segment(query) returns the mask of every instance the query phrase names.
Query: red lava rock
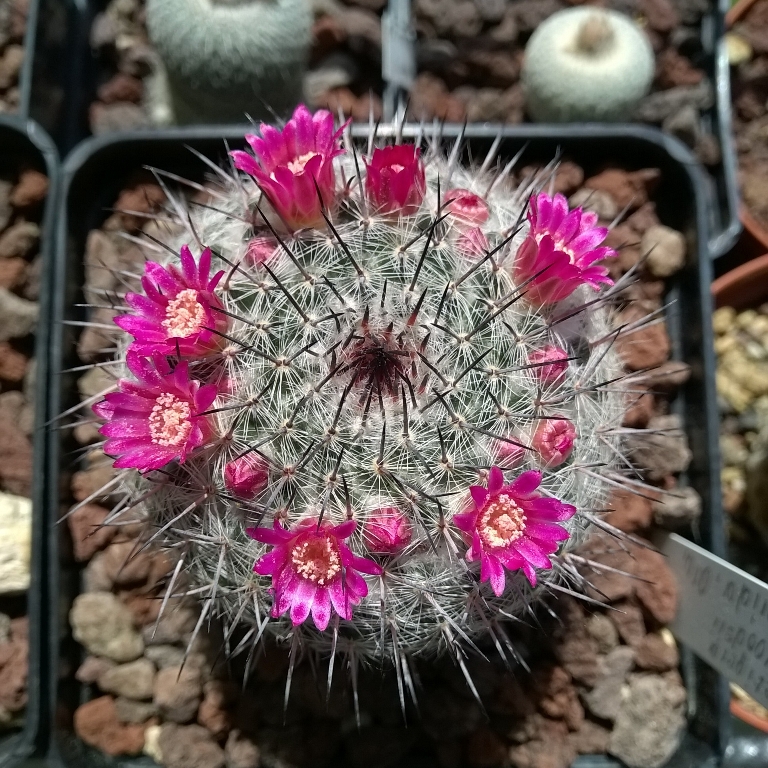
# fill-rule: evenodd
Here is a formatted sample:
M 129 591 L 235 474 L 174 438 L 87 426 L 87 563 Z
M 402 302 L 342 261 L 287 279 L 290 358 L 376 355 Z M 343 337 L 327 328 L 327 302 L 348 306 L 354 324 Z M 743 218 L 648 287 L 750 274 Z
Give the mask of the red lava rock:
M 663 363 L 656 368 L 646 373 L 642 376 L 642 381 L 656 391 L 673 392 L 689 380 L 691 371 L 689 364 L 679 361 L 669 361 Z
M 659 634 L 649 633 L 637 644 L 635 662 L 639 668 L 655 672 L 664 672 L 678 667 L 680 659 L 678 651 L 676 647 L 667 643 Z
M 558 167 L 555 176 L 553 184 L 554 188 L 554 192 L 563 194 L 568 197 L 575 192 L 583 184 L 584 178 L 584 170 L 578 165 L 569 161 L 562 161 Z
M 653 202 L 647 202 L 639 208 L 627 218 L 626 223 L 640 235 L 650 228 L 661 223 L 656 212 L 656 204 Z
M 650 527 L 653 520 L 653 507 L 651 501 L 639 495 L 623 490 L 614 490 L 609 501 L 609 507 L 613 510 L 605 517 L 605 522 L 627 533 L 633 533 Z
M 139 229 L 146 223 L 147 219 L 142 216 L 132 215 L 132 213 L 150 213 L 156 211 L 158 207 L 165 202 L 165 194 L 158 184 L 150 182 L 140 182 L 122 190 L 115 204 L 117 220 L 112 221 L 114 217 L 110 217 L 110 222 L 116 230 L 123 228 L 129 231 L 135 231 Z
M 202 695 L 202 687 L 200 670 L 193 665 L 187 664 L 182 667 L 174 666 L 159 670 L 155 679 L 154 703 L 158 706 L 167 720 L 179 723 L 189 722 L 195 718 Z
M 632 209 L 636 209 L 648 202 L 648 195 L 660 180 L 660 171 L 656 169 L 644 169 L 632 172 L 611 168 L 586 180 L 585 186 L 590 189 L 598 189 L 607 192 L 613 197 L 620 209 L 628 206 Z
M 555 632 L 555 656 L 564 669 L 576 680 L 587 685 L 594 685 L 600 674 L 598 654 L 598 642 L 586 629 L 586 615 L 582 607 L 573 599 L 561 601 L 561 623 Z
M 17 257 L 15 258 L 6 258 L 0 259 L 0 287 L 13 291 L 17 290 L 24 284 L 28 265 L 25 259 Z
M 688 58 L 680 54 L 673 48 L 667 48 L 657 56 L 657 70 L 656 79 L 659 86 L 664 89 L 680 86 L 691 86 L 696 85 L 704 79 L 705 75 L 704 71 L 693 66 Z
M 347 116 L 359 121 L 369 121 L 371 106 L 373 107 L 373 113 L 375 121 L 381 119 L 383 112 L 382 102 L 378 95 L 365 94 L 357 97 L 349 88 L 334 88 L 328 91 L 320 97 L 316 104 L 317 107 L 327 109 L 335 114 L 340 109 Z
M 42 173 L 35 170 L 30 169 L 22 172 L 18 182 L 11 192 L 10 201 L 15 208 L 29 208 L 43 201 L 47 195 L 49 186 L 48 178 Z
M 108 81 L 98 88 L 97 94 L 99 99 L 106 104 L 110 104 L 116 102 L 128 102 L 139 103 L 143 95 L 143 83 L 141 79 L 122 73 L 117 73 Z
M 12 625 L 12 634 L 11 641 L 5 645 L 4 654 L 5 662 L 0 671 L 0 707 L 10 712 L 18 712 L 26 706 L 27 702 L 28 646 L 28 639 L 25 631 L 20 634 L 18 630 L 14 634 Z M 27 618 L 23 617 L 23 626 L 26 627 Z
M 220 740 L 226 737 L 232 727 L 232 719 L 229 707 L 235 701 L 237 694 L 237 688 L 234 684 L 216 680 L 212 680 L 204 684 L 204 697 L 198 711 L 198 723 L 209 730 L 216 740 Z
M 616 250 L 619 256 L 614 260 L 606 260 L 606 264 L 612 271 L 618 267 L 619 272 L 616 277 L 630 269 L 641 259 L 640 238 L 637 232 L 626 223 L 622 223 L 610 230 L 604 244 Z
M 0 236 L 0 258 L 28 258 L 36 247 L 40 236 L 40 227 L 33 222 L 21 220 L 10 227 Z
M 556 666 L 535 671 L 533 682 L 538 707 L 545 716 L 555 719 L 563 719 L 570 730 L 578 730 L 584 719 L 584 711 L 580 703 L 577 691 L 571 680 L 571 676 L 564 668 Z
M 653 321 L 634 330 L 622 333 L 617 340 L 616 347 L 625 365 L 631 370 L 640 370 L 652 368 L 660 365 L 668 360 L 671 349 L 669 337 L 664 322 Z M 621 312 L 617 321 L 621 324 L 640 323 L 648 315 L 641 307 L 631 306 Z
M 577 756 L 576 750 L 567 738 L 561 741 L 556 741 L 551 739 L 530 741 L 521 745 L 512 747 L 509 752 L 509 758 L 513 768 L 569 768 Z
M 635 647 L 642 641 L 646 634 L 645 624 L 641 610 L 634 602 L 628 601 L 617 602 L 613 606 L 614 610 L 610 611 L 606 614 L 616 627 L 622 640 L 630 646 Z
M 74 715 L 74 729 L 79 738 L 86 743 L 103 751 L 112 756 L 123 755 L 136 755 L 142 752 L 144 744 L 144 734 L 146 725 L 120 723 L 112 696 L 102 696 L 78 707 Z
M 313 43 L 312 56 L 314 60 L 320 60 L 344 43 L 347 38 L 346 30 L 343 27 L 335 18 L 329 15 L 324 15 L 315 21 L 312 32 Z
M 225 753 L 205 729 L 196 725 L 182 726 L 171 723 L 164 723 L 161 729 L 159 739 L 159 746 L 165 768 L 224 768 L 225 762 Z
M 646 581 L 638 581 L 636 587 L 637 597 L 648 614 L 660 625 L 668 624 L 674 619 L 677 603 L 677 583 L 675 577 L 665 559 L 660 553 L 645 548 L 637 547 L 634 553 L 637 560 L 636 574 Z
M 114 471 L 110 464 L 106 463 L 104 465 L 92 467 L 75 473 L 72 478 L 71 485 L 72 494 L 76 501 L 80 502 L 101 491 L 114 476 Z M 114 486 L 110 486 L 103 494 L 105 495 L 94 497 L 94 500 L 107 497 L 112 493 Z
M 0 487 L 12 493 L 27 497 L 31 497 L 32 453 L 32 446 L 30 440 L 13 420 L 4 414 L 0 414 L 0 434 L 3 438 L 0 442 Z
M 680 18 L 674 6 L 670 0 L 640 0 L 640 11 L 646 19 L 650 28 L 656 32 L 665 33 L 671 32 L 676 27 L 680 24 Z
M 108 514 L 108 510 L 96 504 L 87 504 L 74 512 L 67 517 L 67 522 L 71 533 L 75 559 L 79 562 L 86 562 L 98 551 L 106 547 L 115 535 L 115 528 L 102 525 Z
M 466 115 L 466 107 L 459 99 L 450 94 L 444 82 L 434 75 L 427 73 L 421 73 L 416 79 L 411 90 L 410 110 L 417 120 L 435 117 L 451 122 L 458 122 L 463 121 Z
M 623 420 L 623 425 L 632 428 L 644 428 L 655 413 L 655 401 L 653 395 L 647 391 L 638 397 L 636 394 L 628 395 L 631 399 Z
M 570 745 L 580 754 L 600 754 L 607 751 L 608 744 L 610 735 L 610 731 L 604 727 L 592 721 L 585 719 L 578 731 L 569 735 L 569 739 Z
M 24 378 L 27 369 L 28 361 L 27 356 L 13 348 L 8 342 L 0 342 L 0 379 L 12 383 L 20 383 Z
M 117 666 L 116 662 L 104 657 L 94 656 L 88 655 L 76 672 L 75 676 L 78 681 L 86 685 L 95 684 L 100 677 L 108 670 Z

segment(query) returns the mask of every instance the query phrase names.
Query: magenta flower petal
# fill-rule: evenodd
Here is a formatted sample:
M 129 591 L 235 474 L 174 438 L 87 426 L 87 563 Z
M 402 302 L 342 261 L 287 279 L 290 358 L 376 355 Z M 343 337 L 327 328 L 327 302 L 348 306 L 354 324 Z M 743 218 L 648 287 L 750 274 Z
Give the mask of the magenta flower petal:
M 322 109 L 313 116 L 304 105 L 299 105 L 282 131 L 263 124 L 260 127 L 261 138 L 250 134 L 246 139 L 253 150 L 255 157 L 241 151 L 231 152 L 236 167 L 253 177 L 285 224 L 293 229 L 321 226 L 323 222 L 321 199 L 327 208 L 333 209 L 336 201 L 336 182 L 333 159 L 344 152 L 338 144 L 345 125 L 334 132 L 333 115 Z
M 548 555 L 557 552 L 559 542 L 569 538 L 569 531 L 553 521 L 569 519 L 575 512 L 574 508 L 555 499 L 544 499 L 536 492 L 541 482 L 541 472 L 528 471 L 521 474 L 509 485 L 503 485 L 503 475 L 499 467 L 492 467 L 489 473 L 488 489 L 482 489 L 473 485 L 470 489 L 475 509 L 453 516 L 453 522 L 471 543 L 465 555 L 467 562 L 481 560 L 480 581 L 489 582 L 495 595 L 501 595 L 505 587 L 505 568 L 511 571 L 522 569 L 531 584 L 536 584 L 534 568 L 547 569 L 553 566 Z M 484 495 L 476 491 L 487 490 Z
M 120 468 L 132 467 L 144 471 L 160 468 L 175 459 L 183 463 L 189 454 L 207 442 L 211 435 L 211 426 L 206 417 L 197 413 L 197 398 L 201 389 L 206 389 L 205 400 L 212 392 L 211 403 L 216 395 L 216 388 L 201 388 L 199 382 L 189 379 L 187 363 L 180 363 L 174 372 L 168 372 L 165 360 L 158 355 L 150 360 L 139 360 L 134 352 L 129 351 L 127 358 L 128 367 L 138 377 L 139 381 L 119 380 L 119 393 L 111 393 L 93 409 L 108 421 L 99 431 L 110 439 L 105 445 L 105 450 L 118 458 L 113 465 Z M 140 439 L 136 444 L 119 441 L 126 439 Z
M 533 302 L 540 305 L 550 304 L 565 299 L 581 285 L 586 284 L 596 287 L 602 282 L 612 284 L 606 268 L 601 266 L 592 266 L 596 261 L 617 256 L 616 251 L 605 246 L 600 247 L 609 232 L 606 228 L 596 226 L 597 218 L 593 213 L 577 208 L 569 213 L 566 199 L 559 193 L 553 197 L 542 193 L 531 198 L 528 215 L 529 235 L 519 249 L 514 267 L 514 278 L 518 284 L 526 283 L 526 296 Z
M 381 568 L 374 562 L 353 554 L 343 541 L 354 532 L 356 522 L 351 520 L 334 527 L 328 521 L 318 525 L 316 520 L 304 519 L 290 530 L 283 528 L 276 519 L 273 528 L 251 528 L 246 531 L 251 538 L 271 545 L 275 548 L 259 559 L 253 569 L 261 575 L 272 577 L 272 588 L 275 598 L 271 615 L 278 616 L 288 612 L 294 625 L 303 623 L 311 613 L 316 627 L 322 631 L 327 627 L 330 617 L 330 605 L 344 620 L 351 617 L 352 609 L 368 591 L 367 584 L 357 571 L 373 574 L 381 574 Z
M 210 249 L 204 249 L 197 264 L 186 244 L 180 251 L 181 270 L 172 264 L 166 267 L 147 261 L 142 282 L 146 296 L 129 292 L 126 297 L 127 304 L 138 314 L 117 316 L 114 322 L 134 338 L 131 348 L 141 355 L 164 354 L 196 357 L 203 356 L 220 347 L 222 338 L 219 334 L 226 331 L 228 324 L 227 316 L 218 310 L 223 308 L 214 290 L 224 271 L 219 272 L 210 280 L 211 254 Z
M 489 494 L 488 490 L 480 486 L 471 486 L 470 491 L 472 498 L 476 506 L 479 507 L 483 505 Z
M 510 487 L 517 496 L 524 497 L 528 496 L 536 490 L 540 484 L 542 479 L 541 472 L 534 470 L 529 470 L 518 476 L 512 483 Z

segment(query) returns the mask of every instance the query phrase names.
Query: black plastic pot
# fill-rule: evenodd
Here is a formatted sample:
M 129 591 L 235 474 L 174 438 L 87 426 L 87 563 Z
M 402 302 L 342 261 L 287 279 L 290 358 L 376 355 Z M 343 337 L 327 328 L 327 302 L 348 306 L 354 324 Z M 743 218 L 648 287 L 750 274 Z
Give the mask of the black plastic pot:
M 724 549 L 719 483 L 718 426 L 715 398 L 710 299 L 711 264 L 708 253 L 707 209 L 700 169 L 683 146 L 653 130 L 641 127 L 559 128 L 527 126 L 507 130 L 499 152 L 509 158 L 525 145 L 524 162 L 550 161 L 559 148 L 564 155 L 583 165 L 588 173 L 609 161 L 631 169 L 651 166 L 661 168 L 662 179 L 656 200 L 661 219 L 684 233 L 690 245 L 688 265 L 673 279 L 668 297 L 673 303 L 667 321 L 675 358 L 689 362 L 693 373 L 673 404 L 684 420 L 694 455 L 686 480 L 701 494 L 705 509 L 700 534 L 701 543 L 720 555 Z M 61 372 L 76 364 L 76 328 L 63 321 L 84 319 L 83 309 L 75 307 L 83 282 L 82 256 L 88 231 L 101 225 L 126 179 L 138 168 L 149 164 L 192 179 L 202 179 L 207 167 L 187 149 L 191 147 L 218 162 L 226 158 L 223 138 L 232 146 L 242 145 L 242 136 L 231 128 L 226 134 L 200 128 L 100 138 L 83 143 L 69 157 L 63 167 L 62 196 L 58 222 L 51 369 L 50 413 L 57 413 L 77 402 L 74 374 Z M 68 610 L 79 589 L 79 568 L 60 554 L 69 551 L 67 526 L 59 526 L 59 535 L 50 538 L 51 638 L 50 703 L 57 713 L 51 755 L 55 768 L 87 768 L 109 764 L 103 756 L 81 744 L 72 731 L 72 714 L 88 693 L 73 677 L 83 651 L 73 641 L 67 619 Z M 670 768 L 714 767 L 727 742 L 728 698 L 726 683 L 707 666 L 684 651 L 682 668 L 689 694 L 690 727 L 683 746 L 669 764 Z M 49 449 L 49 522 L 53 527 L 63 511 L 59 491 L 67 486 L 67 439 L 62 433 L 51 431 Z M 495 130 L 472 127 L 465 133 L 472 156 L 483 157 L 496 135 Z M 602 756 L 579 758 L 578 768 L 618 766 L 614 760 Z M 120 760 L 119 766 L 141 765 L 141 761 Z M 456 133 L 446 127 L 446 138 Z
M 89 44 L 90 27 L 95 15 L 107 5 L 106 0 L 35 0 L 40 3 L 33 76 L 34 85 L 28 113 L 53 135 L 60 150 L 65 153 L 89 135 L 87 107 L 93 101 L 98 83 L 98 68 Z M 703 56 L 699 64 L 705 69 L 715 89 L 715 105 L 704 114 L 704 128 L 719 140 L 722 152 L 721 162 L 700 178 L 708 196 L 709 251 L 714 259 L 731 249 L 741 230 L 738 214 L 738 188 L 736 176 L 736 163 L 731 128 L 730 72 L 724 36 L 725 18 L 731 0 L 711 0 L 711 10 L 703 17 L 700 31 Z M 394 95 L 408 78 L 408 73 L 402 71 L 403 62 L 416 60 L 404 54 L 413 44 L 413 37 L 402 31 L 385 35 L 383 61 L 392 63 L 384 75 L 392 80 L 387 92 L 387 105 L 392 106 Z M 390 0 L 393 17 L 401 18 L 402 1 Z M 577 131 L 587 126 L 574 125 Z
M 50 324 L 48 314 L 51 304 L 50 283 L 53 247 L 53 223 L 56 211 L 56 191 L 58 179 L 58 156 L 52 141 L 37 124 L 14 117 L 0 116 L 0 171 L 15 172 L 21 164 L 25 164 L 46 174 L 50 183 L 50 191 L 44 207 L 40 252 L 44 262 L 40 292 L 41 314 L 36 335 L 35 352 L 36 368 L 35 419 L 33 479 L 33 499 L 31 578 L 26 607 L 29 620 L 29 650 L 28 701 L 23 729 L 19 732 L 2 736 L 0 740 L 0 768 L 10 768 L 36 752 L 41 752 L 47 740 L 48 719 L 41 687 L 50 674 L 41 639 L 46 635 L 49 615 L 46 585 L 46 533 L 47 529 L 46 466 L 45 462 L 48 377 L 48 361 Z

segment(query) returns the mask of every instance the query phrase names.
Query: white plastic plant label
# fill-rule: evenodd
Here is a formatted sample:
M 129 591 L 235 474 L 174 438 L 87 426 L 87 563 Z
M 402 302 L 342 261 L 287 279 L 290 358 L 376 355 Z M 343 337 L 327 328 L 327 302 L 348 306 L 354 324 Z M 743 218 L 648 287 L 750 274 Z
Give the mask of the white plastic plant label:
M 665 534 L 658 542 L 661 552 L 666 555 L 679 583 L 677 615 L 670 627 L 676 637 L 730 681 L 737 684 L 764 706 L 768 706 L 768 585 L 677 535 Z

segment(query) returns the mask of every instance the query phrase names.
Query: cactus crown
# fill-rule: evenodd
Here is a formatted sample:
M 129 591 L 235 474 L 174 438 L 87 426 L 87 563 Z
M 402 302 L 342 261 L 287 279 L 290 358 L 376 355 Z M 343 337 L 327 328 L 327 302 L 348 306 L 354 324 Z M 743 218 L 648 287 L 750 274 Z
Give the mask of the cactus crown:
M 128 312 L 116 322 L 134 338 L 119 351 L 132 374 L 94 410 L 105 419 L 106 450 L 124 470 L 127 494 L 114 516 L 138 506 L 150 525 L 150 537 L 179 557 L 167 591 L 177 594 L 183 570 L 206 615 L 219 615 L 230 628 L 245 626 L 244 649 L 270 635 L 329 655 L 341 649 L 357 660 L 389 660 L 406 679 L 409 659 L 450 651 L 463 667 L 461 648 L 490 633 L 502 655 L 515 655 L 504 621 L 522 617 L 536 600 L 553 590 L 576 591 L 583 581 L 572 552 L 605 506 L 608 485 L 616 482 L 625 398 L 611 328 L 611 288 L 595 294 L 594 288 L 610 281 L 597 261 L 616 254 L 600 245 L 606 234 L 592 213 L 570 211 L 561 195 L 537 194 L 552 168 L 514 190 L 508 179 L 512 164 L 497 166 L 492 152 L 480 167 L 459 165 L 460 139 L 447 159 L 436 137 L 424 151 L 405 143 L 376 149 L 373 134 L 362 156 L 347 132 L 334 132 L 332 116 L 299 108 L 282 132 L 262 125 L 261 137 L 248 136 L 254 154 L 233 152 L 235 163 L 247 176 L 219 173 L 208 204 L 189 206 L 172 197 L 169 209 L 178 221 L 168 251 L 154 243 L 140 293 L 127 294 Z M 197 258 L 183 242 L 208 246 Z

